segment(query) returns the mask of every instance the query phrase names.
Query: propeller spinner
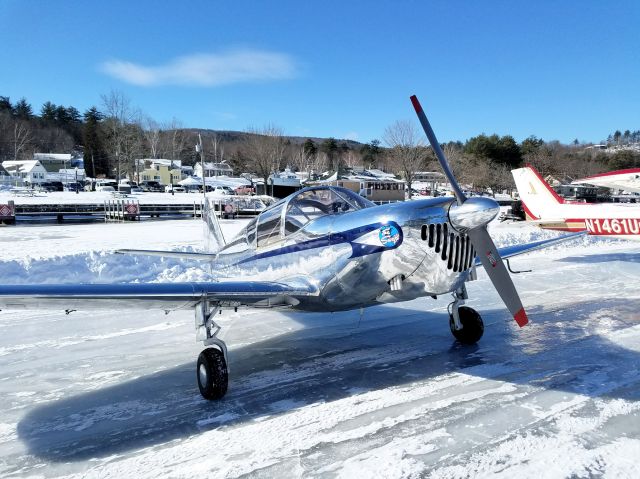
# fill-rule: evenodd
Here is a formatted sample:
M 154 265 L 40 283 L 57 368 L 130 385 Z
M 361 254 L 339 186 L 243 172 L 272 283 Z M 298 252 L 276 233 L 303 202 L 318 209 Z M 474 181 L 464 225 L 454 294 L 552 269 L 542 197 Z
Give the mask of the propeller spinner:
M 487 225 L 497 214 L 500 206 L 492 199 L 484 197 L 477 197 L 467 198 L 458 184 L 429 122 L 416 96 L 412 95 L 411 101 L 427 137 L 452 188 L 457 200 L 457 205 L 452 206 L 449 213 L 452 226 L 468 235 L 489 277 L 500 296 L 517 323 L 521 327 L 528 323 L 528 318 L 513 282 L 487 230 Z

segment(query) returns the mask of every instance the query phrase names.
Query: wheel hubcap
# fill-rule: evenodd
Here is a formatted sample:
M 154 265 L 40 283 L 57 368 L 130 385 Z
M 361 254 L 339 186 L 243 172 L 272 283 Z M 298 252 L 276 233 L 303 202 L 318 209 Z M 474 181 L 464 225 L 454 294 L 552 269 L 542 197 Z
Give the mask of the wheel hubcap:
M 204 364 L 200 364 L 198 372 L 199 374 L 199 378 L 201 385 L 205 386 L 207 385 L 208 375 L 207 370 Z

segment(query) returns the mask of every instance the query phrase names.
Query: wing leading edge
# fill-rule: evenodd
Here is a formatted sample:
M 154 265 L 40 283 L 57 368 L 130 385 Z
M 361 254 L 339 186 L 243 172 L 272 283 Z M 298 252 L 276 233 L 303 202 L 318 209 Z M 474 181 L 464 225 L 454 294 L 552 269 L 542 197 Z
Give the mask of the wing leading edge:
M 305 284 L 295 285 L 273 282 L 232 281 L 234 282 L 188 283 L 136 283 L 114 284 L 74 284 L 0 285 L 0 309 L 10 310 L 52 308 L 85 310 L 90 309 L 184 309 L 193 307 L 205 298 L 209 301 L 240 305 L 269 306 L 295 304 L 298 298 L 315 294 L 313 287 Z
M 567 241 L 568 241 L 583 237 L 588 234 L 586 231 L 579 232 L 561 236 L 560 237 L 521 244 L 498 248 L 498 252 L 503 259 L 505 259 L 548 247 Z M 476 265 L 480 266 L 481 264 L 478 258 L 476 258 Z
M 205 261 L 209 262 L 213 261 L 218 257 L 217 253 L 184 252 L 179 251 L 157 250 L 122 249 L 119 249 L 114 251 L 117 254 L 141 255 L 154 256 L 192 260 L 199 261 Z

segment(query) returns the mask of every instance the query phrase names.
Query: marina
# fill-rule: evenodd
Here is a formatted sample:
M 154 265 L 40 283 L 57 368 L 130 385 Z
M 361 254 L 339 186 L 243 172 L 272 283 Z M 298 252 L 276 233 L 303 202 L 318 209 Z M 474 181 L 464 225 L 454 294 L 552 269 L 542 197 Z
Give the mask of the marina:
M 0 195 L 0 224 L 11 225 L 22 223 L 50 223 L 103 221 L 107 222 L 197 218 L 202 216 L 203 202 L 203 195 L 181 193 L 176 195 L 157 193 L 146 193 L 134 195 L 122 195 L 105 192 L 87 192 L 77 195 L 61 192 L 26 196 Z M 235 195 L 223 196 L 208 196 L 215 209 L 222 218 L 248 217 L 254 216 L 263 210 L 273 201 L 272 197 Z

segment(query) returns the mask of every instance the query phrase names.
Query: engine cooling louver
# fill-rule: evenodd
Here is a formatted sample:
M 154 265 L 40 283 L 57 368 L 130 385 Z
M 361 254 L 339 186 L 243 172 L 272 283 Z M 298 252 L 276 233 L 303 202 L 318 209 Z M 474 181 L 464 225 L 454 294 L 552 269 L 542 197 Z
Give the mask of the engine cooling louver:
M 422 240 L 428 242 L 428 246 L 438 253 L 437 257 L 446 263 L 448 269 L 458 273 L 467 270 L 473 265 L 476 254 L 468 236 L 457 232 L 446 223 L 422 225 L 421 234 Z

